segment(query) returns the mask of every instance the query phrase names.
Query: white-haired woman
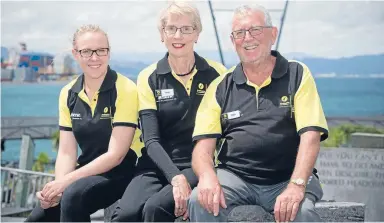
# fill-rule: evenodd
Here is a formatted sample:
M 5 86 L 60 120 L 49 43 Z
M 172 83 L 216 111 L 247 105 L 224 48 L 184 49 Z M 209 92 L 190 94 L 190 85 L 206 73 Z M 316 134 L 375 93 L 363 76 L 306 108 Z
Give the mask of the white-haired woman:
M 84 73 L 62 88 L 59 100 L 59 113 L 60 141 L 55 170 L 55 180 L 46 184 L 41 192 L 36 193 L 41 205 L 36 207 L 25 221 L 32 222 L 90 222 L 90 214 L 100 209 L 108 207 L 121 197 L 126 187 L 132 178 L 136 162 L 141 149 L 144 145 L 134 138 L 138 117 L 138 101 L 136 85 L 131 80 L 111 69 L 108 64 L 110 47 L 106 33 L 95 25 L 86 25 L 79 28 L 75 33 L 73 39 L 73 55 Z M 77 156 L 78 144 L 81 150 L 81 156 Z
M 146 148 L 138 163 L 137 173 L 127 188 L 113 215 L 113 221 L 166 221 L 171 222 L 178 216 L 188 217 L 187 206 L 187 200 L 192 190 L 197 184 L 197 179 L 191 167 L 191 156 L 193 148 L 192 135 L 196 113 L 202 98 L 211 82 L 227 70 L 222 64 L 203 58 L 194 52 L 194 46 L 197 41 L 202 28 L 199 12 L 194 6 L 181 2 L 172 2 L 161 14 L 158 27 L 161 35 L 161 40 L 165 45 L 168 51 L 162 59 L 146 68 L 138 75 L 139 107 L 139 112 L 141 127 Z

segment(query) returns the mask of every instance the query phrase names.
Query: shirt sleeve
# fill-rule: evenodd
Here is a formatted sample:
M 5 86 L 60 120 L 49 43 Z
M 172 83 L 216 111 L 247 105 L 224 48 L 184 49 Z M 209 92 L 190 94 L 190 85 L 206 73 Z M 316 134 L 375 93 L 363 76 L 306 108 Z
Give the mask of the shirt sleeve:
M 299 135 L 300 135 L 307 131 L 317 131 L 321 133 L 321 141 L 325 140 L 328 136 L 328 128 L 325 116 L 322 107 L 321 102 L 316 86 L 315 81 L 308 67 L 303 64 L 301 64 L 303 67 L 303 73 L 302 80 L 294 98 L 294 106 L 296 125 L 297 130 Z
M 152 90 L 149 84 L 149 78 L 153 71 L 153 69 L 144 69 L 138 76 L 137 84 L 138 88 L 139 107 L 139 111 L 150 109 L 153 110 L 157 110 L 156 101 Z
M 68 93 L 69 89 L 66 87 L 65 87 L 61 90 L 59 98 L 59 129 L 65 131 L 72 131 L 72 123 L 69 109 L 67 105 Z
M 206 93 L 203 98 L 196 115 L 195 126 L 193 134 L 193 142 L 204 138 L 220 138 L 222 133 L 221 124 L 221 108 L 217 101 L 216 95 L 217 91 L 218 84 L 219 84 L 222 78 L 214 80 L 208 88 Z
M 140 121 L 141 121 L 143 137 L 148 156 L 156 165 L 162 172 L 168 181 L 170 184 L 173 177 L 177 175 L 181 174 L 181 172 L 168 155 L 161 144 L 159 127 L 157 115 L 157 111 L 151 110 L 140 111 Z
M 207 59 L 206 60 L 210 66 L 214 68 L 219 74 L 219 75 L 223 75 L 223 74 L 227 73 L 228 70 L 227 69 L 224 65 L 215 61 L 214 61 Z
M 124 126 L 136 128 L 138 120 L 138 98 L 137 89 L 136 85 L 132 81 L 125 77 L 119 75 L 116 83 L 117 93 L 117 97 L 115 105 L 116 108 L 113 120 L 113 126 Z
M 150 84 L 150 77 L 154 71 L 157 64 L 153 64 L 141 72 L 138 77 L 137 84 L 138 88 L 139 106 L 139 114 L 140 118 L 141 128 L 143 139 L 147 152 L 148 157 L 151 159 L 162 172 L 170 184 L 173 177 L 177 175 L 181 174 L 181 172 L 173 162 L 161 144 L 159 122 L 157 115 L 157 107 L 154 95 L 154 90 L 157 90 L 151 88 Z

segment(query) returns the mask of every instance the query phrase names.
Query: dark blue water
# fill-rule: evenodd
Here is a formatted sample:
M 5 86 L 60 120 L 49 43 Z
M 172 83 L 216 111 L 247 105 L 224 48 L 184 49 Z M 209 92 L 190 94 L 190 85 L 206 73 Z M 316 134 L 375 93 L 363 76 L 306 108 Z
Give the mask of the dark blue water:
M 318 78 L 316 82 L 318 90 L 326 116 L 375 116 L 384 115 L 384 78 Z M 1 113 L 2 117 L 13 116 L 58 116 L 58 98 L 60 90 L 64 85 L 55 83 L 45 84 L 11 84 L 3 83 L 1 90 Z M 19 156 L 20 141 L 9 140 L 5 144 L 6 150 L 2 154 L 2 160 L 18 160 Z M 47 153 L 50 157 L 54 158 L 57 154 L 52 149 L 52 144 L 50 140 L 35 140 L 35 155 L 43 151 Z

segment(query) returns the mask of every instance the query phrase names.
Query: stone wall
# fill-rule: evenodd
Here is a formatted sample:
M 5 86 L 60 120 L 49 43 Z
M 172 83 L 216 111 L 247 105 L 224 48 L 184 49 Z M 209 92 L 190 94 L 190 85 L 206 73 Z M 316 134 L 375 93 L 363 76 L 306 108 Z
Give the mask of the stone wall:
M 342 202 L 357 202 L 366 204 L 365 221 L 384 221 L 384 149 L 372 149 L 350 148 L 322 148 L 318 157 L 316 165 L 324 193 L 323 200 L 330 200 Z

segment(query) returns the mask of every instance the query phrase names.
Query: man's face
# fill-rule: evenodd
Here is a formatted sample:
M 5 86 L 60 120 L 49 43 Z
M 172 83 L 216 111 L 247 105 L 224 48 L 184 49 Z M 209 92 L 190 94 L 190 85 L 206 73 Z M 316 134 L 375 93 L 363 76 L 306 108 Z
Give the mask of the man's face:
M 233 18 L 232 27 L 232 32 L 231 39 L 234 46 L 240 58 L 241 62 L 246 63 L 256 63 L 265 59 L 270 53 L 272 46 L 275 42 L 277 34 L 277 27 L 266 27 L 265 22 L 264 13 L 257 11 L 251 11 L 246 15 L 238 15 Z M 244 32 L 245 30 L 250 30 Z

